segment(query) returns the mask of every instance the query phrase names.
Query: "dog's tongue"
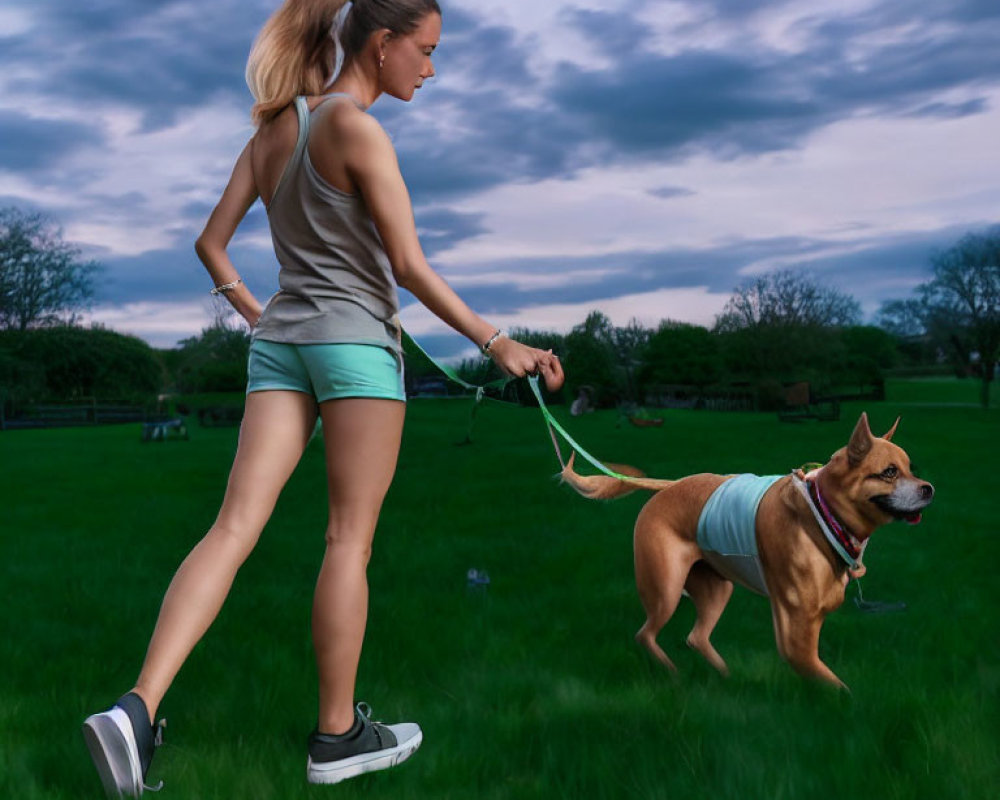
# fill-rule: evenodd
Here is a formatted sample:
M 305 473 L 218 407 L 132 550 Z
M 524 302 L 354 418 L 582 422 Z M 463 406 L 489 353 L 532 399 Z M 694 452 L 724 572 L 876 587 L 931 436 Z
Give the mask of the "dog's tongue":
M 906 518 L 906 522 L 911 525 L 916 525 L 921 522 L 922 516 L 919 512 Z

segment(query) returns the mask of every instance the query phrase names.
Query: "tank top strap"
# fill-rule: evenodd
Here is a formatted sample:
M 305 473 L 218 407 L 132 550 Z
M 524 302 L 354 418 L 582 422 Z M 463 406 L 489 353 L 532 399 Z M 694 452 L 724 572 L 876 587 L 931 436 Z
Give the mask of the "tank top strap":
M 302 156 L 309 139 L 310 119 L 310 111 L 308 107 L 308 102 L 304 96 L 297 96 L 295 100 L 298 124 L 298 136 L 292 158 L 295 163 L 301 161 Z
M 296 96 L 294 100 L 298 125 L 298 132 L 295 145 L 274 188 L 270 201 L 266 206 L 269 213 L 276 201 L 286 190 L 286 185 L 292 181 L 295 174 L 299 171 L 308 142 L 309 136 L 309 113 L 307 101 L 304 96 Z

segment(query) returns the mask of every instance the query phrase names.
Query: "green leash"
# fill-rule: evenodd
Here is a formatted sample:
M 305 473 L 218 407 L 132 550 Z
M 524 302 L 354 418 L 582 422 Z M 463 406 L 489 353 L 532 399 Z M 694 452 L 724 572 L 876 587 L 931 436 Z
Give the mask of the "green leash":
M 472 444 L 472 433 L 478 408 L 485 397 L 485 389 L 494 388 L 502 392 L 512 378 L 501 378 L 482 385 L 473 384 L 466 381 L 452 368 L 434 359 L 424 349 L 408 332 L 402 329 L 402 341 L 405 349 L 415 350 L 450 380 L 466 389 L 475 391 L 475 396 L 472 408 L 465 440 L 457 443 L 461 445 Z
M 630 478 L 608 468 L 583 448 L 563 427 L 555 418 L 545 403 L 538 385 L 538 376 L 529 376 L 527 381 L 536 399 L 555 449 L 561 467 L 565 468 L 566 463 L 563 458 L 556 432 L 563 437 L 573 450 L 600 472 L 610 477 L 628 482 Z M 478 385 L 467 382 L 452 368 L 439 362 L 429 355 L 419 343 L 403 329 L 402 334 L 403 343 L 418 352 L 451 381 L 469 390 L 474 390 L 476 394 L 474 404 L 471 412 L 469 429 L 465 443 L 471 442 L 471 434 L 476 412 L 485 395 L 485 390 L 491 388 L 502 390 L 515 379 L 510 377 L 498 379 L 482 385 Z
M 547 407 L 538 386 L 538 376 L 529 376 L 527 380 L 531 389 L 537 400 L 540 409 L 546 422 L 548 431 L 555 447 L 556 454 L 561 466 L 565 468 L 566 464 L 563 458 L 555 432 L 558 432 L 573 449 L 578 454 L 599 471 L 610 477 L 628 482 L 630 478 L 608 468 L 583 448 L 563 427 L 555 418 Z
M 404 348 L 408 345 L 422 355 L 437 369 L 453 382 L 467 389 L 476 391 L 476 397 L 477 403 L 482 399 L 486 388 L 497 388 L 502 390 L 513 378 L 501 378 L 482 385 L 472 384 L 466 381 L 452 368 L 439 362 L 429 355 L 415 339 L 403 329 L 402 338 Z

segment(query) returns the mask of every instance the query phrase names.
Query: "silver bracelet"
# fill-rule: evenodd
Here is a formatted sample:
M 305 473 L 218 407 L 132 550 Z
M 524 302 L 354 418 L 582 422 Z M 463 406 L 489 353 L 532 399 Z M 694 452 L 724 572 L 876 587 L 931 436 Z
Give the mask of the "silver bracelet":
M 485 355 L 489 355 L 490 347 L 494 344 L 496 340 L 506 335 L 502 329 L 497 329 L 491 337 L 481 347 L 481 352 Z
M 239 278 L 232 282 L 213 287 L 209 292 L 213 295 L 225 294 L 236 288 L 240 283 L 241 285 L 243 279 Z

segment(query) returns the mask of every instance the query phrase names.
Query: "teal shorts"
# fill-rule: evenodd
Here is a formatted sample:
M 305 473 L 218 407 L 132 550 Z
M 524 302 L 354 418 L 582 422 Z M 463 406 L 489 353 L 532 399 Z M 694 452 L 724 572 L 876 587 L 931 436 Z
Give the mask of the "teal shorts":
M 285 390 L 302 392 L 314 396 L 318 402 L 335 399 L 364 397 L 405 401 L 403 370 L 400 358 L 387 348 L 375 345 L 344 343 L 316 344 L 293 344 L 254 339 L 251 344 L 249 356 L 247 393 L 272 390 Z

